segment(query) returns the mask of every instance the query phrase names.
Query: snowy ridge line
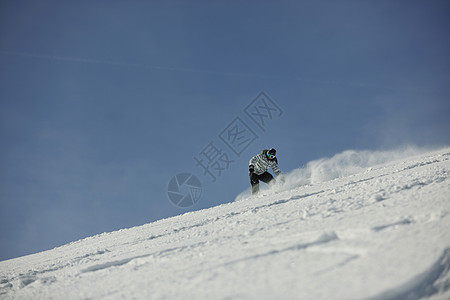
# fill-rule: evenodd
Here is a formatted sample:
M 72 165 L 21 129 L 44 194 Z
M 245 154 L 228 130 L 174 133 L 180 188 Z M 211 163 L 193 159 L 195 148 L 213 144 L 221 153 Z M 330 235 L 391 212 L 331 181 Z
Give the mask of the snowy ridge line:
M 235 212 L 228 213 L 224 215 L 206 219 L 198 223 L 173 229 L 169 232 L 164 233 L 150 236 L 148 239 L 155 239 L 165 237 L 171 235 L 177 234 L 181 232 L 201 227 L 218 221 L 224 219 L 232 217 L 236 215 L 244 214 L 250 211 L 254 213 L 258 212 L 258 210 L 271 207 L 276 205 L 285 204 L 292 201 L 301 199 L 317 195 L 328 192 L 334 188 L 330 188 L 330 189 L 309 193 L 292 196 L 288 199 L 282 199 L 272 202 L 251 208 Z M 399 170 L 393 172 L 380 175 L 377 177 L 378 179 L 385 176 L 389 176 L 403 171 L 425 166 L 435 163 L 439 163 L 441 160 L 434 159 L 430 162 L 420 163 L 412 163 L 411 165 Z M 344 185 L 344 187 L 375 179 L 375 177 L 371 176 L 366 178 L 360 179 L 356 181 L 351 181 Z M 275 187 L 275 193 L 282 195 L 285 190 L 280 191 L 278 186 L 278 191 Z M 272 197 L 274 193 L 269 192 L 261 197 Z M 449 156 L 450 153 L 446 153 L 446 155 L 444 154 L 441 156 Z M 381 201 L 383 197 L 379 197 L 378 201 Z M 353 151 L 345 151 L 353 154 Z M 444 160 L 448 160 L 448 158 L 444 158 Z M 356 174 L 352 174 L 348 176 L 352 176 Z M 373 169 L 369 170 L 373 172 Z M 422 183 L 416 183 L 419 184 L 424 184 Z M 406 187 L 411 188 L 412 186 Z
M 241 201 L 232 202 L 135 227 L 98 235 L 37 254 L 0 262 L 0 299 L 236 299 L 375 299 L 379 300 L 428 298 L 427 300 L 450 299 L 450 261 L 450 184 L 450 147 L 437 153 L 425 153 L 420 156 L 361 169 L 355 173 L 330 180 L 297 187 Z
M 249 209 L 246 209 L 241 211 L 235 212 L 221 216 L 204 220 L 200 223 L 173 229 L 172 231 L 150 236 L 148 239 L 154 239 L 163 237 L 199 227 L 215 222 L 224 218 L 228 218 L 240 214 L 247 213 Z M 305 198 L 327 192 L 330 190 L 320 190 L 322 191 L 293 196 L 288 199 L 278 200 L 271 203 L 258 206 L 251 209 L 255 214 L 258 210 L 273 206 L 287 203 L 293 200 L 297 200 Z M 356 151 L 349 150 L 335 156 L 329 160 L 325 159 L 318 160 L 321 162 L 326 162 L 335 160 L 335 159 L 349 163 L 353 161 L 357 161 L 361 162 L 362 160 Z M 387 176 L 410 169 L 429 165 L 435 163 L 439 163 L 441 160 L 434 159 L 433 161 L 424 163 L 414 163 L 410 166 L 404 168 L 391 173 L 387 173 L 379 176 L 378 179 L 382 176 Z M 419 150 L 414 147 L 408 147 L 404 150 L 400 151 L 401 154 L 394 154 L 391 159 L 397 160 L 405 153 L 411 156 L 417 154 L 427 150 Z M 261 197 L 269 197 L 274 195 L 274 193 L 279 194 L 290 190 L 292 187 L 283 188 L 276 185 L 273 192 L 267 192 Z M 374 179 L 376 178 L 372 176 L 355 181 L 351 181 L 343 186 L 349 186 Z M 386 158 L 380 159 L 376 159 L 370 158 L 369 162 L 359 163 L 363 165 L 371 166 L 370 161 L 383 162 L 387 159 Z M 362 156 L 371 156 L 369 151 L 362 151 Z M 291 177 L 295 170 L 287 175 L 288 179 Z M 450 152 L 448 153 L 442 154 L 442 156 L 450 156 Z M 358 171 L 368 172 L 367 169 L 361 169 Z M 388 157 L 388 154 L 381 152 L 384 156 Z M 96 235 L 88 238 L 94 238 L 100 235 Z M 376 165 L 379 167 L 383 167 L 382 163 L 381 165 Z M 350 174 L 347 176 L 352 176 L 356 174 Z M 338 178 L 334 178 L 330 180 L 340 179 Z M 374 170 L 372 167 L 369 172 Z M 180 217 L 179 215 L 172 218 Z M 444 158 L 444 160 L 448 160 L 448 158 Z M 298 188 L 299 186 L 293 187 Z
M 406 300 L 414 300 L 432 296 L 447 291 L 449 288 L 449 282 L 439 282 L 439 280 L 448 277 L 450 269 L 450 248 L 446 248 L 443 252 L 441 256 L 429 269 L 413 278 L 409 281 L 398 287 L 366 300 L 395 300 L 399 299 Z

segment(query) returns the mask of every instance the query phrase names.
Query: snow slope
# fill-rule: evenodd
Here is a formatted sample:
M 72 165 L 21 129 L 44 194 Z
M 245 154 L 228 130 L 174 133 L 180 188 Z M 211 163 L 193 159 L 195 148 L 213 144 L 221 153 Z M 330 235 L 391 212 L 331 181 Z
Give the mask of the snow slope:
M 450 299 L 450 148 L 405 158 L 406 152 L 344 152 L 330 159 L 316 161 L 288 175 L 286 186 L 278 186 L 259 197 L 245 199 L 245 192 L 234 202 L 124 230 L 94 236 L 37 254 L 0 262 L 0 299 L 7 299 Z

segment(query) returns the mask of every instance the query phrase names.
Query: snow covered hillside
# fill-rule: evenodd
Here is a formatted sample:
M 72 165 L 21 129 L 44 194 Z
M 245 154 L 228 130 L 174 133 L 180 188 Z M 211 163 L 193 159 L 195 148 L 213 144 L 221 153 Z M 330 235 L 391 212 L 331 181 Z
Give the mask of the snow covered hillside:
M 47 251 L 6 261 L 0 262 L 0 299 L 450 299 L 450 148 L 405 158 L 394 153 L 346 152 L 329 159 L 314 162 L 288 175 L 286 184 L 255 198 L 246 198 L 245 192 L 234 202 L 124 230 L 97 235 Z

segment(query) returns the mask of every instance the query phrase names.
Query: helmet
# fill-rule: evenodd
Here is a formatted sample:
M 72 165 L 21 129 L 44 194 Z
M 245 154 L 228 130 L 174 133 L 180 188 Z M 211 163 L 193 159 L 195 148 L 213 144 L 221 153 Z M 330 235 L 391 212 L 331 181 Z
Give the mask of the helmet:
M 268 159 L 272 160 L 276 158 L 276 150 L 274 148 L 270 148 L 272 149 L 268 150 L 266 154 Z

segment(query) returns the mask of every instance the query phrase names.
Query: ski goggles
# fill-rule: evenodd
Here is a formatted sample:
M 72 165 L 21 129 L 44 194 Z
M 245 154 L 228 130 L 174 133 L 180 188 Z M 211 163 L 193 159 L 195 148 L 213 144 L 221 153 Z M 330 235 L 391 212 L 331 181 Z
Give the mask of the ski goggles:
M 277 156 L 275 155 L 274 155 L 267 153 L 267 157 L 270 159 L 273 159 Z

